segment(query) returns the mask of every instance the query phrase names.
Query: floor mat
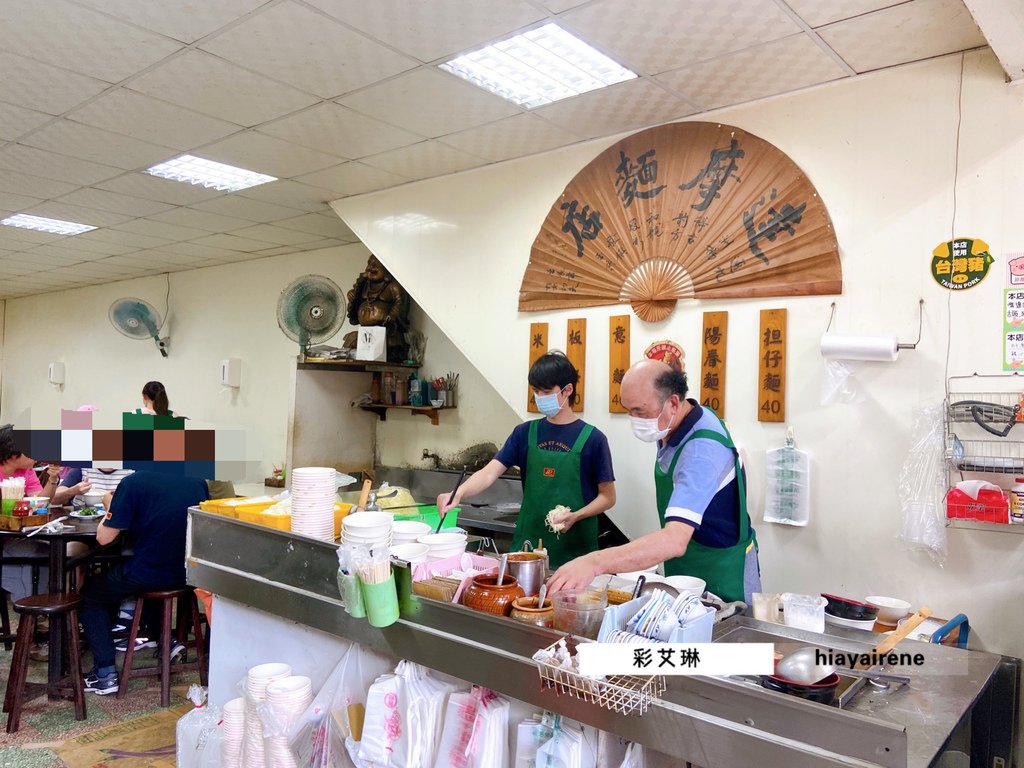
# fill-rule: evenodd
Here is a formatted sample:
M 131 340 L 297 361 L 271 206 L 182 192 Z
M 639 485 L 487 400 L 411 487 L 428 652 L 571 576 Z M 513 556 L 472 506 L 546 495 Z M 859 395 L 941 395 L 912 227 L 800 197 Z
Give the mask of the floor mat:
M 184 714 L 194 708 L 192 704 L 186 703 L 182 705 L 103 728 L 69 739 L 53 749 L 68 768 L 175 768 L 175 731 L 177 720 Z

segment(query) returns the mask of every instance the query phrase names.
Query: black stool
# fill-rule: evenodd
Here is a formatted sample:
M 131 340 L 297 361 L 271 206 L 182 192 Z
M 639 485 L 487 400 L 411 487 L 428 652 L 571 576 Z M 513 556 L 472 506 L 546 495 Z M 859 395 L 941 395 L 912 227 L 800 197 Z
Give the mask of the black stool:
M 135 612 L 127 640 L 127 647 L 117 697 L 122 699 L 126 695 L 129 680 L 133 677 L 159 675 L 161 682 L 161 706 L 168 707 L 170 703 L 170 690 L 173 606 L 175 599 L 186 600 L 189 609 L 191 627 L 196 639 L 187 640 L 189 626 L 179 623 L 176 638 L 186 646 L 186 657 L 189 646 L 195 650 L 196 661 L 175 664 L 173 672 L 199 671 L 201 685 L 206 686 L 208 682 L 208 667 L 197 599 L 191 586 L 142 593 L 136 600 Z M 144 602 L 148 600 L 162 600 L 161 632 L 158 647 L 161 662 L 157 665 L 133 670 L 134 646 L 138 634 Z
M 81 601 L 80 596 L 61 594 L 43 594 L 24 598 L 13 603 L 14 611 L 21 615 L 4 703 L 3 711 L 8 712 L 7 733 L 18 731 L 22 705 L 42 692 L 49 694 L 55 691 L 48 684 L 27 682 L 30 647 L 32 643 L 38 616 L 48 616 L 52 620 L 64 617 L 66 632 L 70 682 L 70 697 L 67 690 L 68 684 L 63 681 L 57 685 L 56 691 L 66 698 L 73 698 L 76 720 L 86 720 L 86 710 L 80 648 L 77 610 Z

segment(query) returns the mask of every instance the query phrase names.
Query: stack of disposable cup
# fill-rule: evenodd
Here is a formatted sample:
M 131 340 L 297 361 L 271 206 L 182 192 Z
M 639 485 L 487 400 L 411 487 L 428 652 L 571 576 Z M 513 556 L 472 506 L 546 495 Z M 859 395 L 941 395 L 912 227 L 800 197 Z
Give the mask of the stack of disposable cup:
M 337 499 L 336 471 L 329 467 L 306 467 L 293 469 L 291 475 L 291 529 L 294 533 L 334 542 L 334 506 Z
M 245 700 L 242 696 L 226 703 L 222 712 L 223 724 L 221 747 L 221 768 L 242 768 L 242 746 L 244 734 L 245 714 Z
M 266 702 L 271 705 L 274 714 L 275 732 L 266 739 L 266 756 L 268 768 L 297 768 L 297 764 L 289 747 L 286 734 L 291 725 L 304 713 L 311 703 L 313 698 L 310 678 L 302 676 L 292 676 L 271 682 L 266 689 Z
M 292 669 L 287 663 L 268 663 L 249 668 L 246 680 L 246 694 L 245 725 L 243 747 L 243 768 L 266 768 L 263 726 L 257 706 L 266 700 L 266 687 L 276 681 L 291 676 Z

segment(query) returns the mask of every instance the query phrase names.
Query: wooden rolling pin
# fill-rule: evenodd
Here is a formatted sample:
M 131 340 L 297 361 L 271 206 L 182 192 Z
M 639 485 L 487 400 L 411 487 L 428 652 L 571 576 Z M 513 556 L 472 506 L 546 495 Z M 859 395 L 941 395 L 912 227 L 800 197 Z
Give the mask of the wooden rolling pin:
M 893 649 L 922 623 L 933 614 L 928 606 L 923 606 L 894 631 L 874 647 L 870 653 L 876 657 L 889 653 Z M 855 668 L 866 668 L 865 665 L 858 664 Z
M 371 486 L 371 479 L 366 479 L 363 484 L 357 507 L 357 511 L 361 511 L 365 510 Z

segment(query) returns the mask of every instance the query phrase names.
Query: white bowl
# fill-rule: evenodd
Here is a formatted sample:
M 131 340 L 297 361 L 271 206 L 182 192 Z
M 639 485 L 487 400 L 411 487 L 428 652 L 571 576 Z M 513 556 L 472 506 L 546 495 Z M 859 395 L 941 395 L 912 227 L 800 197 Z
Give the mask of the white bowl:
M 395 520 L 392 530 L 396 538 L 400 537 L 407 540 L 415 541 L 421 536 L 429 534 L 432 529 L 430 525 L 423 522 L 408 520 Z
M 699 596 L 703 595 L 706 590 L 706 581 L 697 577 L 682 575 L 666 576 L 658 580 L 664 582 L 676 589 L 681 594 L 693 594 Z
M 875 619 L 858 620 L 848 619 L 832 615 L 826 612 L 825 615 L 825 623 L 831 625 L 851 628 L 855 628 L 869 631 L 873 630 L 875 623 Z
M 393 545 L 390 549 L 390 554 L 393 556 L 411 563 L 416 563 L 425 562 L 428 556 L 429 546 L 424 544 L 411 543 Z
M 440 408 L 444 406 L 445 400 L 441 399 L 439 400 L 435 399 L 431 399 L 430 402 L 431 406 L 435 408 Z
M 868 596 L 865 600 L 868 604 L 879 609 L 876 619 L 882 624 L 891 625 L 895 625 L 910 612 L 910 603 L 901 599 L 883 596 Z
M 90 491 L 79 495 L 86 506 L 94 507 L 102 502 L 104 496 L 104 492 L 98 491 Z
M 459 533 L 433 533 L 421 536 L 416 540 L 422 544 L 427 544 L 432 549 L 449 548 L 453 548 L 458 545 L 464 546 L 467 541 L 467 535 Z
M 381 512 L 369 512 L 363 511 L 348 515 L 342 520 L 343 529 L 347 529 L 353 532 L 359 531 L 364 533 L 380 529 L 391 530 L 394 522 L 393 514 Z

